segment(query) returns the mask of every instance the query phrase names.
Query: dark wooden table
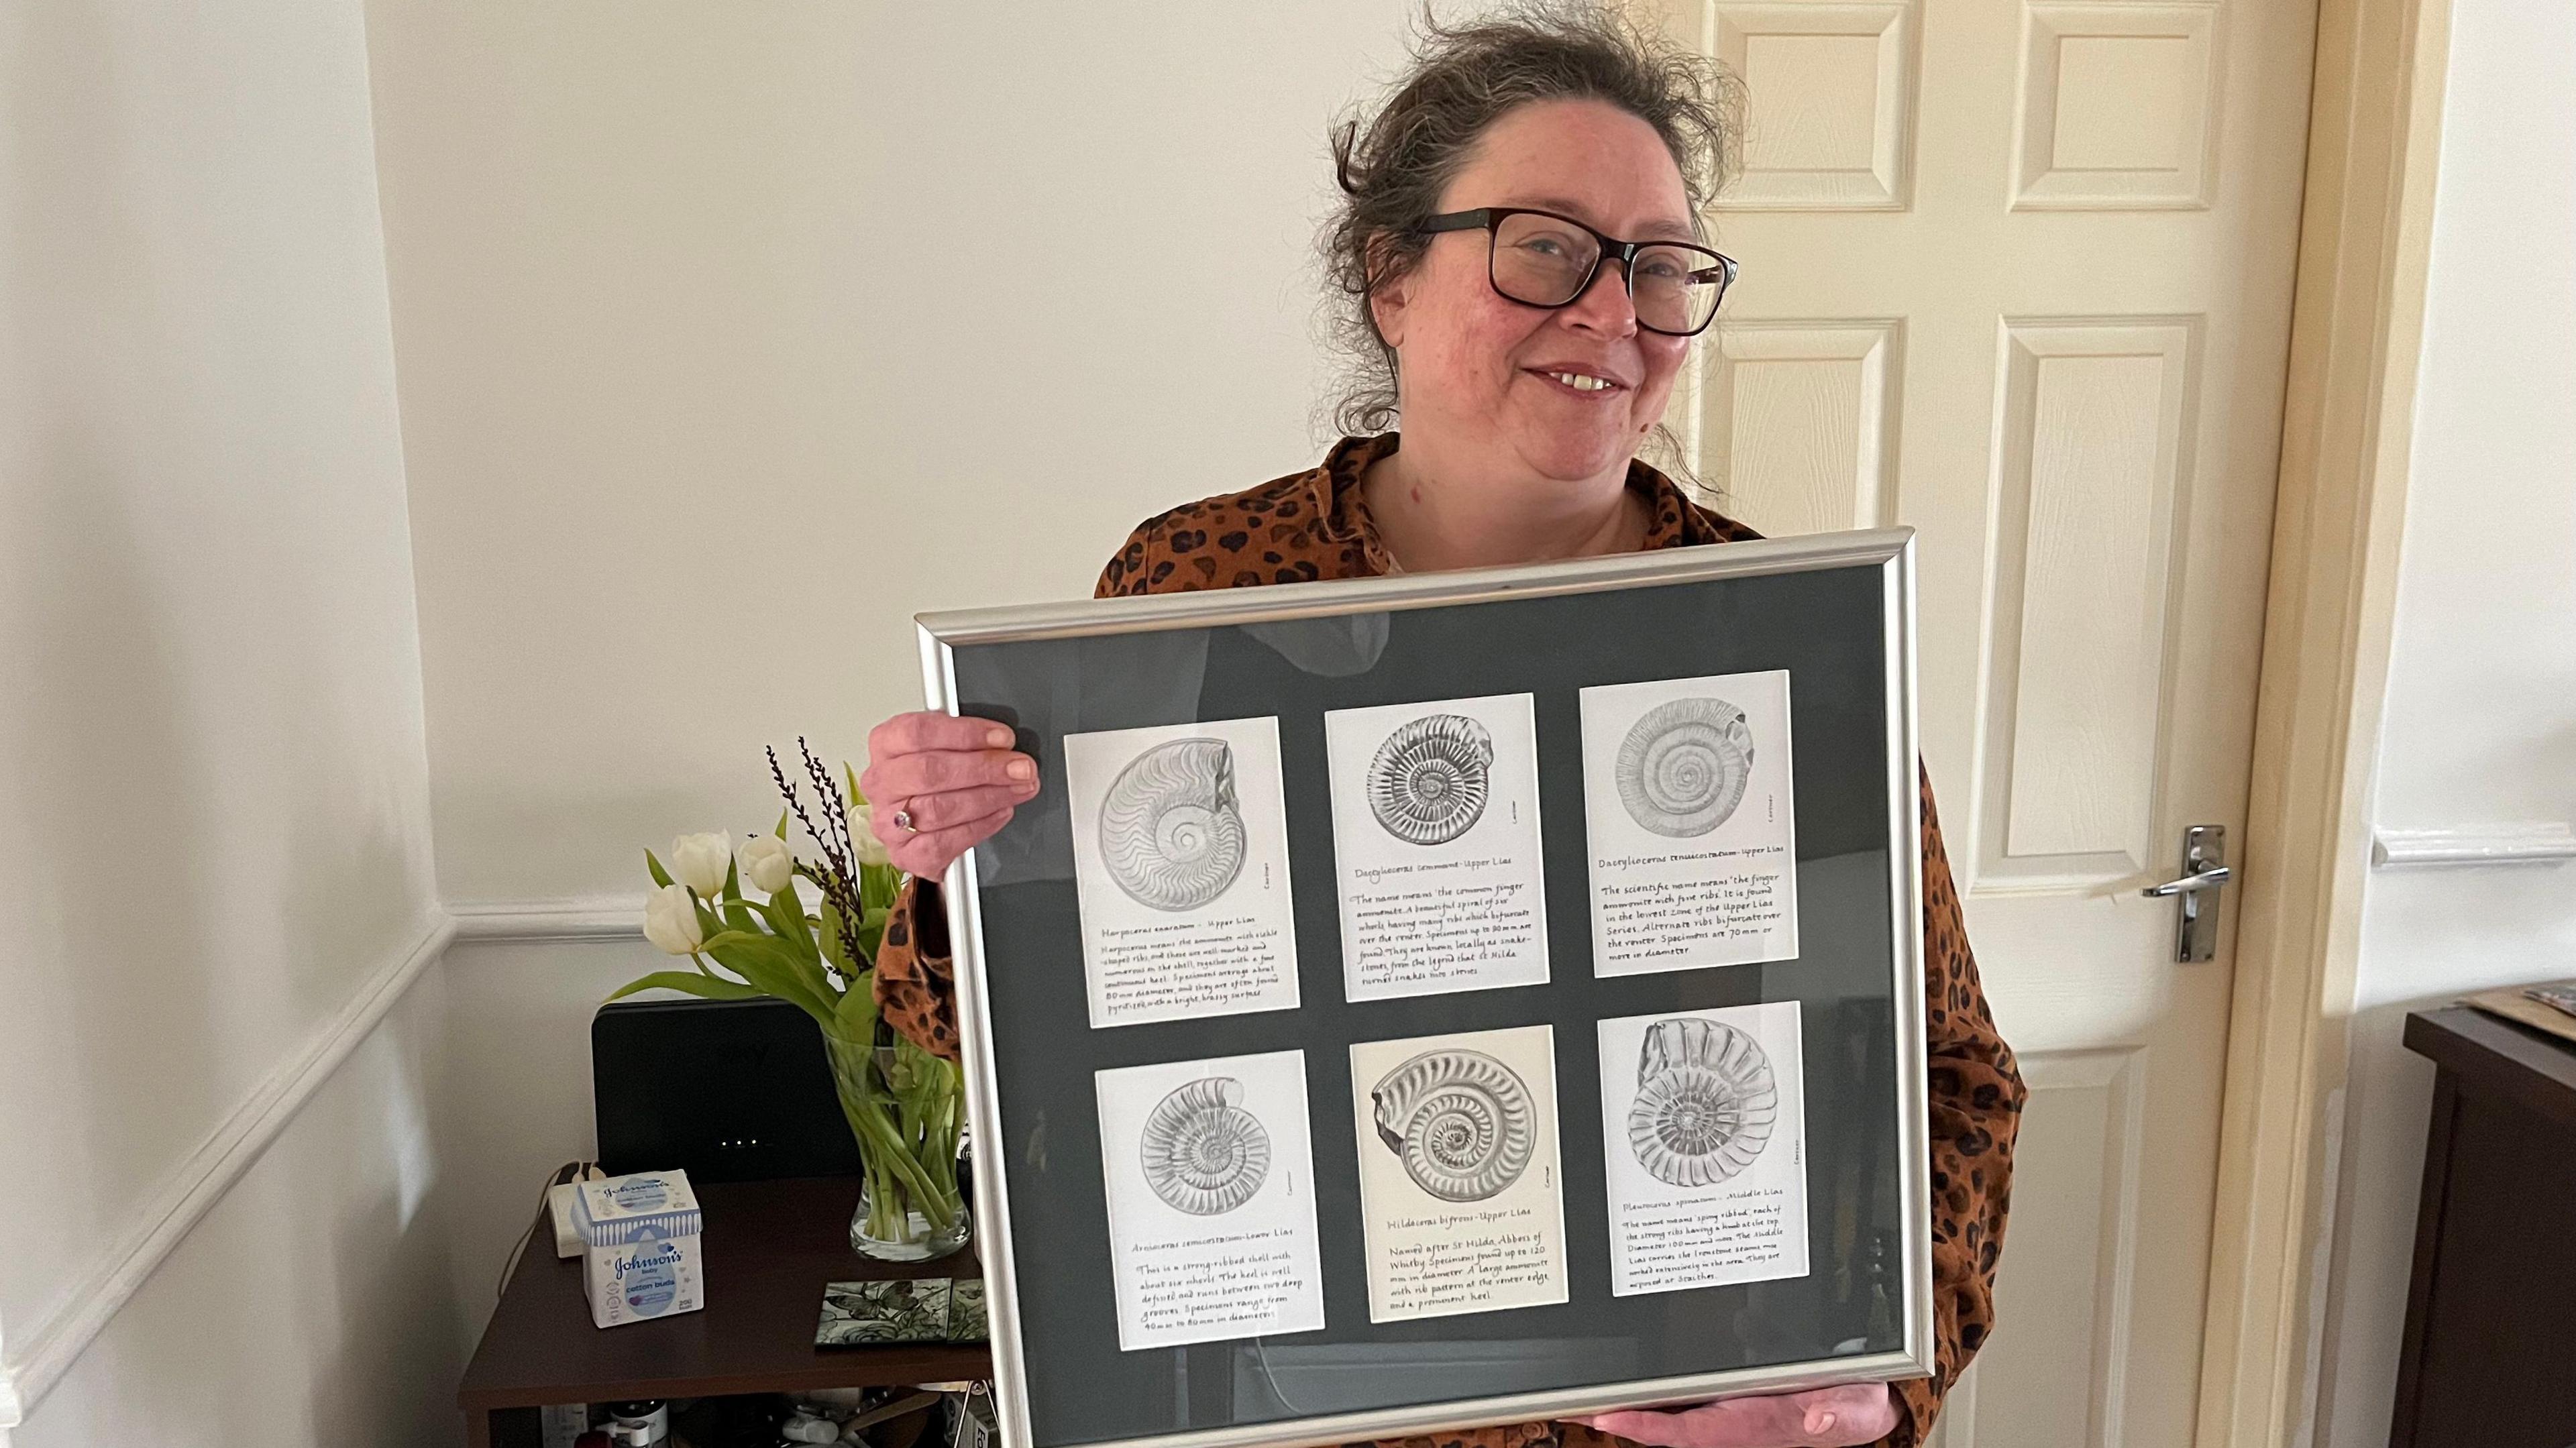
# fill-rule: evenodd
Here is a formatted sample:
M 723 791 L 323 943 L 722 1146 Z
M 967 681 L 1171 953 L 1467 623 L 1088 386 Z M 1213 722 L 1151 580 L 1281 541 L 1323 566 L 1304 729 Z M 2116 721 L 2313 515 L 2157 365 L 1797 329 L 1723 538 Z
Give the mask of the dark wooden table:
M 581 1260 L 554 1258 L 550 1226 L 542 1220 L 502 1295 L 459 1388 L 470 1446 L 535 1441 L 537 1409 L 545 1405 L 897 1385 L 989 1378 L 990 1354 L 982 1344 L 816 1348 L 824 1285 L 832 1281 L 976 1275 L 981 1271 L 970 1249 L 936 1262 L 899 1266 L 860 1257 L 847 1245 L 847 1228 L 859 1191 L 855 1177 L 703 1185 L 697 1189 L 704 1216 L 705 1309 L 673 1317 L 600 1329 L 592 1325 L 583 1290 Z
M 2576 1441 L 2576 1203 L 2576 1045 L 2466 1007 L 2409 1015 L 2403 1043 L 2437 1065 L 2413 1266 L 2390 1441 L 2391 1448 L 2475 1444 L 2482 1448 L 2562 1448 Z

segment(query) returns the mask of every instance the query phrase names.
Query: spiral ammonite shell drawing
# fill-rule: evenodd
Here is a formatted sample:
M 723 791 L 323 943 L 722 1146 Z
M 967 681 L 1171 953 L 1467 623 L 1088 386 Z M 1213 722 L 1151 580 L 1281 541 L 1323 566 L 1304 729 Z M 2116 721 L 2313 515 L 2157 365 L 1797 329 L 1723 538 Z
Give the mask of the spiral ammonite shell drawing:
M 1518 1179 L 1531 1160 L 1535 1144 L 1533 1100 L 1523 1079 L 1497 1058 L 1474 1050 L 1450 1049 L 1421 1053 L 1393 1069 L 1371 1090 L 1376 1130 L 1386 1146 L 1400 1158 L 1409 1176 L 1428 1194 L 1449 1202 L 1470 1202 L 1494 1197 Z
M 1683 838 L 1706 834 L 1725 822 L 1740 803 L 1748 783 L 1755 748 L 1744 710 L 1712 696 L 1669 700 L 1644 714 L 1627 733 L 1615 757 L 1615 777 L 1623 805 L 1638 825 L 1662 836 Z
M 1190 1215 L 1211 1216 L 1229 1212 L 1249 1201 L 1265 1182 L 1271 1161 L 1270 1137 L 1260 1121 L 1242 1106 L 1243 1091 L 1239 1080 L 1213 1076 L 1186 1083 L 1165 1096 L 1150 1113 L 1142 1133 L 1142 1167 L 1152 1189 L 1167 1204 Z
M 1418 845 L 1436 845 L 1459 837 L 1481 817 L 1490 796 L 1490 769 L 1495 753 L 1490 732 L 1479 722 L 1457 714 L 1435 714 L 1412 720 L 1396 729 L 1379 747 L 1366 773 L 1366 795 L 1376 820 L 1391 836 Z
M 1153 909 L 1178 912 L 1209 905 L 1233 883 L 1246 857 L 1246 831 L 1236 796 L 1232 750 L 1223 740 L 1192 737 L 1157 745 L 1130 762 L 1111 785 L 1098 816 L 1100 854 L 1111 877 L 1128 896 Z
M 1752 1035 L 1728 1024 L 1693 1017 L 1653 1022 L 1645 1035 L 1638 1071 L 1638 1090 L 1628 1117 L 1629 1139 L 1637 1161 L 1654 1177 L 1676 1187 L 1712 1186 L 1735 1176 L 1758 1157 L 1771 1136 L 1778 1104 L 1777 1086 L 1769 1058 Z

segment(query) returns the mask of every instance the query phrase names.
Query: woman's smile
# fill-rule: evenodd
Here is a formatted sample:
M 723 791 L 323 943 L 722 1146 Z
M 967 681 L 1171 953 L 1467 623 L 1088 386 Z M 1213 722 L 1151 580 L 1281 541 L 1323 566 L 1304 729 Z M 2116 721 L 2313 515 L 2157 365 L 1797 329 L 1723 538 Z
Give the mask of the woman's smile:
M 1595 403 L 1615 400 L 1617 396 L 1630 390 L 1630 385 L 1604 370 L 1595 367 L 1567 364 L 1543 364 L 1523 369 L 1524 374 L 1539 379 L 1553 391 L 1561 392 L 1582 400 Z

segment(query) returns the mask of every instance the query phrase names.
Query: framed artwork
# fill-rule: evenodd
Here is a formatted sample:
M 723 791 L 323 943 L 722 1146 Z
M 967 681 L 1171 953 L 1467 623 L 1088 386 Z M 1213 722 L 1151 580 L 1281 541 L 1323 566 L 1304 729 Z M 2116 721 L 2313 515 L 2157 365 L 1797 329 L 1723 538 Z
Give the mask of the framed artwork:
M 1930 1372 L 1932 1361 L 1911 532 L 1888 529 L 1522 567 L 923 615 L 919 635 L 930 707 L 1006 722 L 1041 766 L 1042 793 L 943 882 L 956 969 L 998 1412 L 1012 1448 L 1327 1444 Z

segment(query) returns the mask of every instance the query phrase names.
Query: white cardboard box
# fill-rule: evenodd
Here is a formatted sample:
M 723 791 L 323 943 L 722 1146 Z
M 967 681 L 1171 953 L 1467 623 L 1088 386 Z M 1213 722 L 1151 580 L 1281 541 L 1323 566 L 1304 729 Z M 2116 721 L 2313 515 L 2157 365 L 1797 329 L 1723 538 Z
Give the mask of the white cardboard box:
M 576 1220 L 584 1248 L 584 1284 L 595 1325 L 602 1328 L 702 1309 L 701 1210 L 683 1171 L 639 1173 L 579 1183 Z

